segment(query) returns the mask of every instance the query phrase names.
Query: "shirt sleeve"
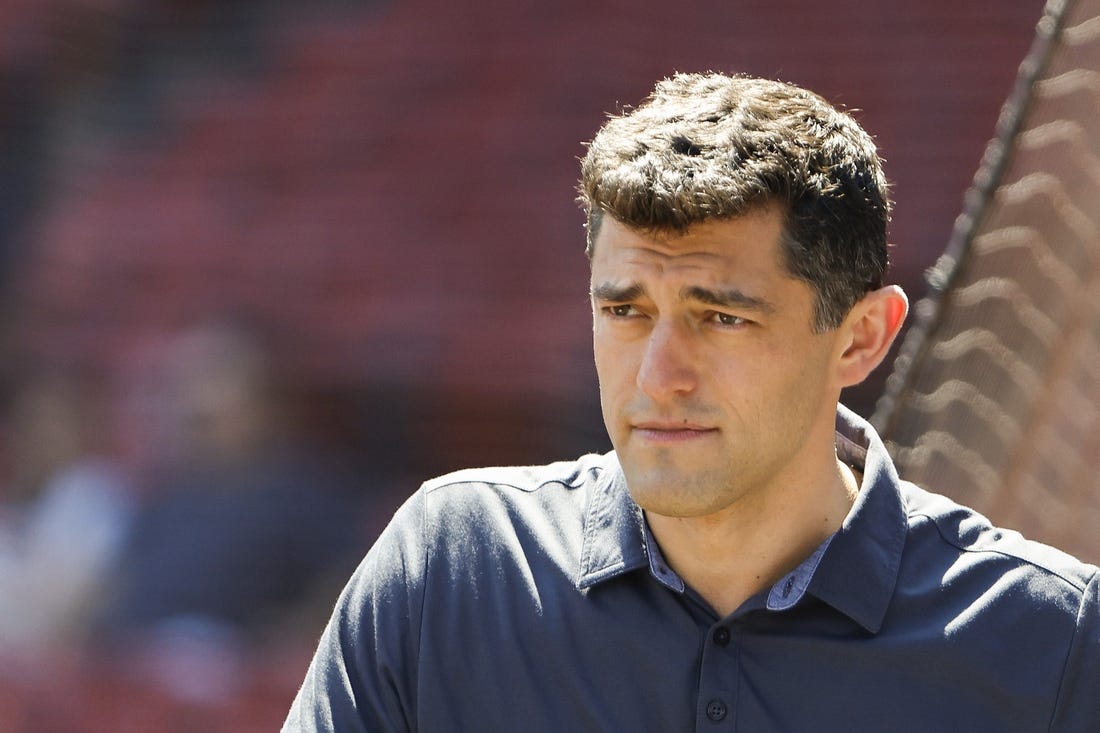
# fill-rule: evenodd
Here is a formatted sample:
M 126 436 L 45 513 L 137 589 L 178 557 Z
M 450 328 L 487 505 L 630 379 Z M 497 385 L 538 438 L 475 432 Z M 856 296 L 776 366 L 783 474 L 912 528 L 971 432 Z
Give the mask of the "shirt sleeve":
M 1078 733 L 1082 731 L 1100 731 L 1100 698 L 1095 687 L 1100 677 L 1100 571 L 1094 573 L 1085 590 L 1077 621 L 1077 628 L 1068 655 L 1056 706 L 1049 730 L 1053 733 Z
M 284 733 L 324 731 L 388 733 L 415 731 L 417 727 L 415 698 L 426 557 L 423 530 L 424 492 L 419 490 L 398 511 L 350 579 L 340 597 L 282 729 Z

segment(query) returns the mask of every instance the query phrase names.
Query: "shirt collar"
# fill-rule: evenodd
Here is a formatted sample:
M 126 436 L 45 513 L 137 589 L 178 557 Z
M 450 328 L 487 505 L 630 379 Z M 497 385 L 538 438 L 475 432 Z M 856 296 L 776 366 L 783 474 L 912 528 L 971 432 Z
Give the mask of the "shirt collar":
M 908 520 L 899 491 L 899 478 L 885 447 L 871 425 L 843 406 L 839 406 L 836 421 L 838 456 L 864 474 L 858 497 L 840 529 L 794 571 L 779 581 L 769 594 L 768 606 L 777 611 L 790 607 L 807 591 L 874 633 L 880 629 L 897 580 Z M 631 498 L 616 455 L 612 452 L 602 457 L 593 485 L 586 514 L 578 586 L 583 589 L 630 571 L 649 566 L 657 580 L 673 590 L 683 591 L 683 582 L 664 564 L 649 537 L 641 509 Z
M 877 633 L 881 627 L 895 588 L 908 529 L 907 513 L 900 493 L 900 480 L 884 444 L 869 423 L 841 405 L 837 414 L 837 445 L 840 458 L 862 472 L 863 478 L 859 493 L 853 506 L 841 527 L 834 536 L 808 588 L 809 592 L 851 618 L 870 632 Z
M 583 589 L 626 572 L 645 566 L 647 562 L 645 543 L 645 524 L 641 509 L 631 498 L 617 457 L 613 452 L 602 456 L 592 487 L 584 520 L 583 538 L 578 586 Z

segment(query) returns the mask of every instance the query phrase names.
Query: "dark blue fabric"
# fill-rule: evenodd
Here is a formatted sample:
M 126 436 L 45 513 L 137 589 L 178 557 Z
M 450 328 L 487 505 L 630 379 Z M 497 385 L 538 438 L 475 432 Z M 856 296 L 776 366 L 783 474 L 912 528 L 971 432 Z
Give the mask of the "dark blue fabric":
M 661 561 L 612 453 L 544 467 L 468 470 L 430 481 L 401 508 L 342 594 L 285 726 L 285 731 L 625 731 L 845 731 L 1100 731 L 1100 615 L 1097 568 L 991 525 L 972 511 L 899 480 L 884 447 L 870 426 L 843 408 L 838 415 L 838 453 L 865 473 L 860 495 L 842 527 L 814 558 L 722 620 Z

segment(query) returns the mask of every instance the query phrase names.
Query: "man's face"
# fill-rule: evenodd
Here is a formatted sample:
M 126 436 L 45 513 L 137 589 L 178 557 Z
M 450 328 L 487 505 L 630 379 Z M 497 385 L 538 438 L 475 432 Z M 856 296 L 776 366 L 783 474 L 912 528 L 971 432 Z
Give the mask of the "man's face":
M 812 327 L 814 296 L 811 286 L 791 276 L 781 264 L 782 212 L 776 207 L 763 207 L 737 219 L 697 224 L 682 235 L 640 233 L 606 216 L 595 242 L 591 266 L 594 324 L 594 348 L 604 419 L 634 498 L 645 510 L 668 516 L 697 517 L 713 514 L 747 497 L 763 498 L 779 482 L 814 480 L 831 455 L 836 403 L 840 389 L 831 367 L 840 351 L 836 333 L 814 334 Z

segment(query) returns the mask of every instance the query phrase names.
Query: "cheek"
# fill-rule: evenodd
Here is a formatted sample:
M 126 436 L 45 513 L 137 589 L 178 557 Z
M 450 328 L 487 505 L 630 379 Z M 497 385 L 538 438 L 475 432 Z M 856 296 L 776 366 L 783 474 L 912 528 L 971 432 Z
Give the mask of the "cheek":
M 618 411 L 617 405 L 622 402 L 622 389 L 618 386 L 617 377 L 610 366 L 612 362 L 605 351 L 598 344 L 594 347 L 595 365 L 598 379 L 598 383 L 601 413 L 605 427 L 614 445 L 617 434 L 617 426 L 618 422 L 615 417 Z
M 615 391 L 615 386 L 622 378 L 622 360 L 615 357 L 614 350 L 609 348 L 597 338 L 594 343 L 594 361 L 600 389 L 601 397 L 606 400 L 609 393 Z
M 789 408 L 803 410 L 819 390 L 822 368 L 816 353 L 801 344 L 757 342 L 734 353 L 716 354 L 708 360 L 705 373 L 709 375 L 710 384 L 727 402 L 732 404 L 745 421 L 765 419 L 765 415 Z
M 605 417 L 609 416 L 614 410 L 615 406 L 629 400 L 633 393 L 636 371 L 630 350 L 597 334 L 594 339 L 594 362 L 598 379 L 600 397 Z
M 824 403 L 828 400 L 827 357 L 812 344 L 801 352 L 801 358 L 786 360 L 784 368 L 776 370 L 775 389 L 781 392 L 781 400 L 789 406 L 788 413 L 808 419 L 812 419 Z
M 614 373 L 622 371 L 628 360 L 627 350 L 624 345 L 621 338 L 616 338 L 615 330 L 597 325 L 593 330 L 593 352 L 595 366 L 602 382 L 607 378 L 612 377 Z

